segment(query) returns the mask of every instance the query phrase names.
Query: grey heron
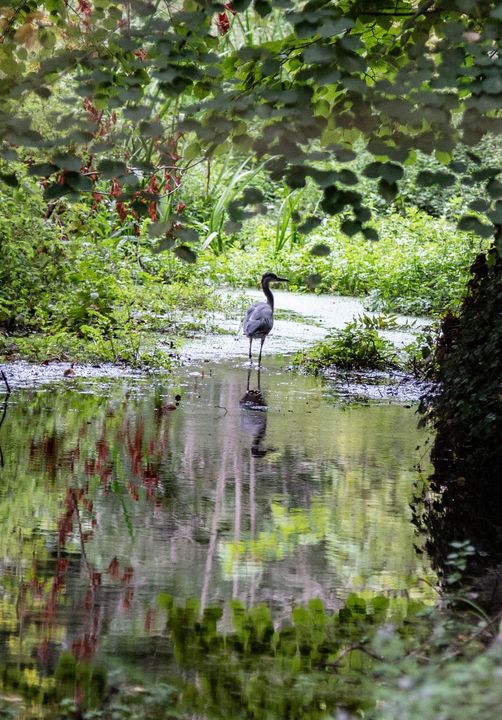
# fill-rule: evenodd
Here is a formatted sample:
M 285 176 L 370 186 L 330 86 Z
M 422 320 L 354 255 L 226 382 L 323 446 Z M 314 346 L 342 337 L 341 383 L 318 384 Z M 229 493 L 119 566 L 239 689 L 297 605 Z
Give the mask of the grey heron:
M 249 339 L 249 359 L 252 363 L 252 340 L 258 337 L 261 341 L 260 350 L 258 360 L 258 366 L 261 366 L 261 359 L 263 346 L 265 339 L 272 329 L 274 316 L 274 297 L 268 285 L 272 282 L 288 282 L 287 278 L 282 278 L 271 272 L 266 272 L 261 279 L 261 285 L 266 298 L 266 302 L 256 302 L 246 312 L 243 323 L 243 332 Z

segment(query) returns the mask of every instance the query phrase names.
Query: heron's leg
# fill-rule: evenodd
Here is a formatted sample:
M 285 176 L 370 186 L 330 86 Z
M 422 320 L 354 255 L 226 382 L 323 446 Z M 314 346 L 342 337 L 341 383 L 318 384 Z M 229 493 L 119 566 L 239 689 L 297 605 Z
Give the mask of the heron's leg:
M 263 346 L 265 339 L 265 337 L 264 336 L 261 340 L 261 344 L 260 349 L 258 361 L 258 367 L 261 367 L 261 359 Z
M 252 362 L 252 342 L 253 338 L 251 336 L 249 339 L 249 361 Z

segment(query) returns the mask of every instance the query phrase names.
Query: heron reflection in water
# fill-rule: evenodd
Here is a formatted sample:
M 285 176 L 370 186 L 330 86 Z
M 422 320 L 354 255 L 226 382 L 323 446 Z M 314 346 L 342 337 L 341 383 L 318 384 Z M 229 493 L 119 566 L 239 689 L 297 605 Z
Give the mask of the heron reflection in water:
M 268 405 L 260 387 L 260 371 L 258 368 L 257 377 L 257 388 L 250 389 L 251 371 L 249 367 L 247 378 L 247 385 L 246 392 L 239 402 L 241 410 L 241 427 L 244 432 L 252 437 L 251 455 L 254 457 L 263 457 L 270 451 L 261 447 L 261 444 L 265 437 L 267 426 L 267 415 Z

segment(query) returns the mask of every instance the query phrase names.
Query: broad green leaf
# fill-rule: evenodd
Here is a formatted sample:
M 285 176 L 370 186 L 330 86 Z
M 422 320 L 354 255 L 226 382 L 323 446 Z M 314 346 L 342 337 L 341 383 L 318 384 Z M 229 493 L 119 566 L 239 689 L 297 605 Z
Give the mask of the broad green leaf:
M 318 243 L 311 248 L 310 253 L 315 256 L 320 257 L 328 256 L 331 252 L 331 248 L 327 245 L 323 243 Z
M 58 166 L 50 163 L 39 163 L 28 166 L 28 174 L 31 176 L 44 177 L 48 177 L 52 174 L 58 170 Z
M 476 216 L 466 215 L 461 218 L 458 224 L 459 229 L 465 231 L 473 232 L 482 237 L 488 238 L 493 236 L 494 229 L 492 225 L 488 225 L 481 222 Z
M 119 178 L 127 174 L 127 167 L 125 162 L 108 159 L 104 159 L 99 163 L 98 168 L 99 173 L 105 178 L 111 179 L 115 178 Z
M 187 263 L 192 264 L 196 262 L 197 256 L 189 247 L 184 245 L 179 246 L 175 247 L 174 252 L 177 257 Z
M 148 227 L 148 232 L 151 237 L 161 237 L 165 236 L 166 232 L 171 229 L 171 223 L 165 222 L 152 222 Z
M 17 187 L 19 183 L 17 177 L 15 173 L 0 173 L 0 181 L 10 187 L 15 188 Z

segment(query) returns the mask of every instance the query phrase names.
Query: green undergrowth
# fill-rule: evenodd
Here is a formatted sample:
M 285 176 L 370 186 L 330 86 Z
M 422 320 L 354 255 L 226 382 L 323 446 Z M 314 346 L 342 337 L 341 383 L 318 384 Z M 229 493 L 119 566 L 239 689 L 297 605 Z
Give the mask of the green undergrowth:
M 346 370 L 354 369 L 373 370 L 399 370 L 414 371 L 416 375 L 423 366 L 425 353 L 424 340 L 416 341 L 398 352 L 393 342 L 384 336 L 383 332 L 402 330 L 395 317 L 375 317 L 363 315 L 346 324 L 344 328 L 333 331 L 324 339 L 316 343 L 311 347 L 295 354 L 293 358 L 293 367 L 315 374 L 331 368 Z

